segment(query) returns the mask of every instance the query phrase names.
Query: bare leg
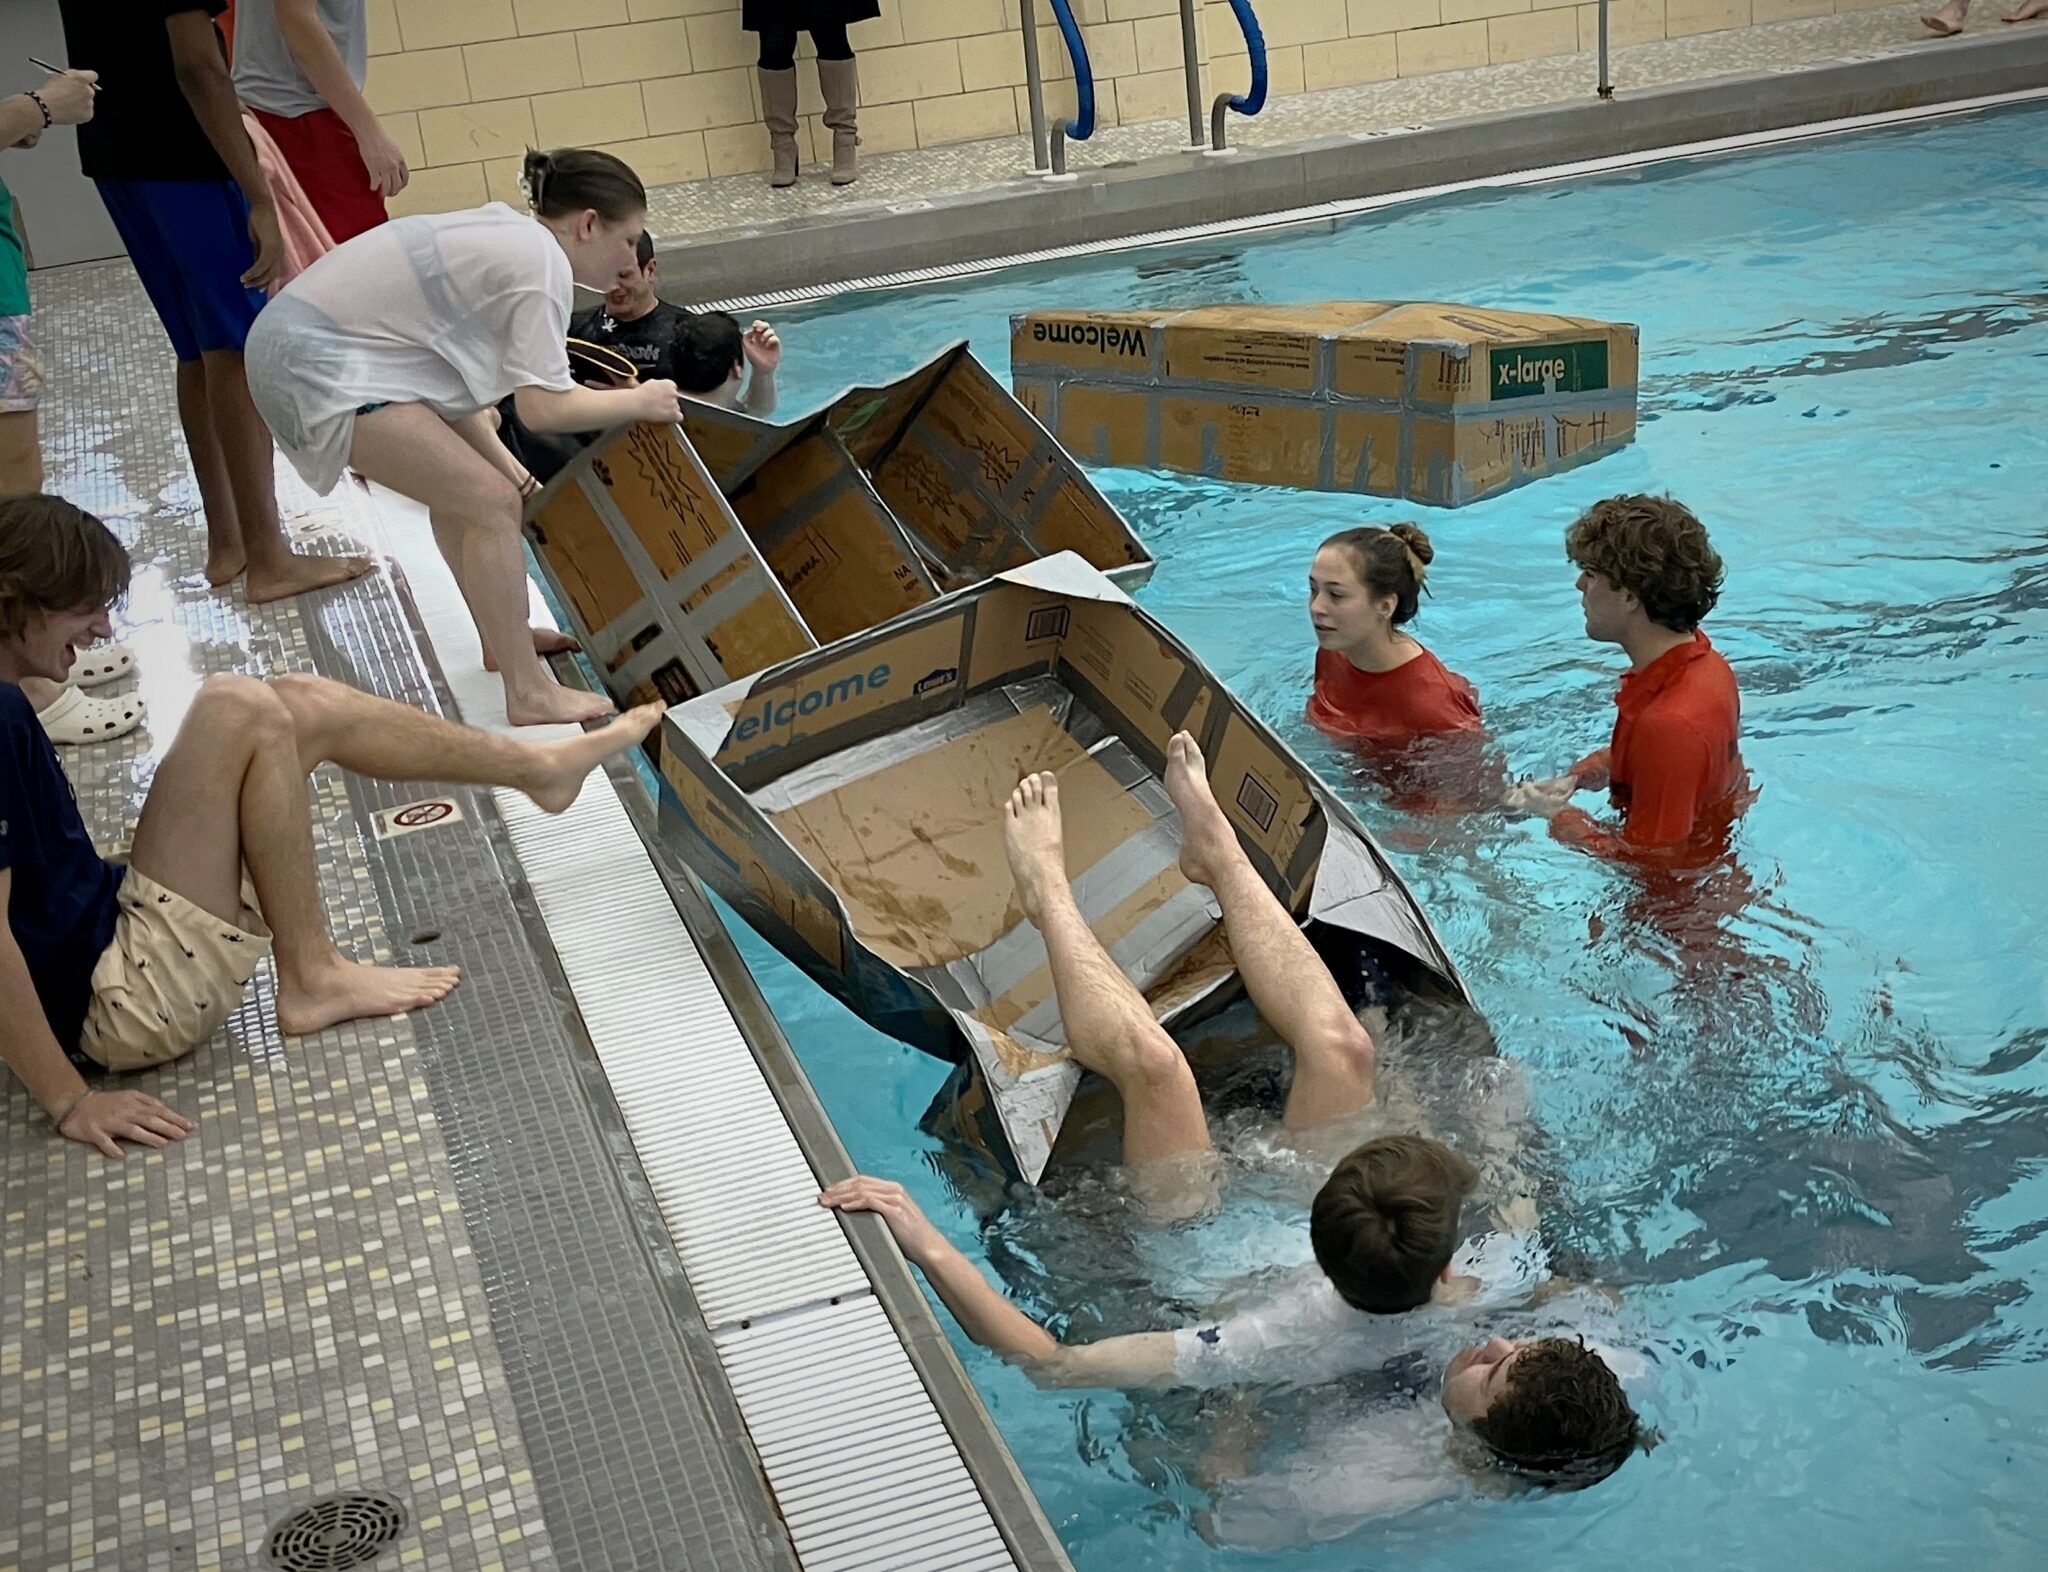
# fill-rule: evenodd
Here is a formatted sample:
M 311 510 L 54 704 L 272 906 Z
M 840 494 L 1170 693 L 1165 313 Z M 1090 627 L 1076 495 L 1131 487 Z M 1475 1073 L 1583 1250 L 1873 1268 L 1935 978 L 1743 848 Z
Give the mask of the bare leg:
M 496 658 L 504 684 L 507 719 L 513 724 L 573 723 L 596 718 L 614 709 L 608 698 L 560 687 L 536 652 L 526 620 L 527 592 L 520 531 L 520 500 L 515 486 L 447 423 L 420 404 L 393 405 L 357 419 L 350 464 L 359 472 L 427 505 L 436 539 L 456 578 L 477 627 L 486 659 Z
M 496 407 L 447 424 L 520 491 L 523 509 L 528 487 L 536 484 L 532 476 L 498 437 L 499 416 Z M 534 651 L 541 656 L 578 651 L 581 647 L 574 638 L 555 629 L 536 626 L 530 629 Z M 485 670 L 496 673 L 499 669 L 495 656 L 486 648 L 483 662 Z
M 248 392 L 242 354 L 231 351 L 215 351 L 202 354 L 205 411 L 234 500 L 233 511 L 247 565 L 246 591 L 251 604 L 269 602 L 347 582 L 369 571 L 373 564 L 369 558 L 294 554 L 288 549 L 277 512 L 275 493 L 275 457 L 271 436 Z
M 1294 1053 L 1294 1073 L 1283 1120 L 1289 1129 L 1303 1129 L 1355 1114 L 1373 1100 L 1374 1043 L 1297 924 L 1252 867 L 1209 787 L 1204 758 L 1192 737 L 1183 731 L 1170 740 L 1165 785 L 1181 815 L 1183 843 L 1180 862 L 1185 877 L 1209 887 L 1219 900 L 1234 958 L 1255 1008 Z
M 1162 1028 L 1135 987 L 1103 949 L 1077 907 L 1065 870 L 1056 776 L 1044 773 L 1025 777 L 1008 801 L 1005 812 L 1005 845 L 1023 913 L 1043 934 L 1069 1048 L 1077 1062 L 1108 1079 L 1120 1093 L 1124 1109 L 1124 1162 L 1131 1166 L 1213 1149 L 1194 1079 L 1180 1048 Z
M 273 679 L 269 688 L 291 714 L 303 773 L 327 761 L 366 776 L 393 781 L 421 780 L 506 787 L 523 792 L 547 813 L 562 813 L 573 803 L 590 771 L 605 760 L 643 741 L 659 722 L 664 707 L 658 702 L 641 706 L 601 728 L 553 742 L 529 742 L 478 730 L 317 677 L 293 675 Z
M 1963 31 L 1969 7 L 1970 0 L 1948 0 L 1940 9 L 1922 17 L 1923 25 L 1939 36 L 1955 36 Z
M 249 677 L 216 677 L 205 684 L 160 767 L 137 827 L 130 858 L 132 867 L 228 922 L 240 918 L 242 873 L 245 865 L 274 938 L 279 1027 L 302 1035 L 348 1019 L 395 1014 L 432 1004 L 457 986 L 457 968 L 389 968 L 352 963 L 336 948 L 327 928 L 317 885 L 308 796 L 291 711 L 267 686 Z
M 235 495 L 207 398 L 206 368 L 202 360 L 178 361 L 176 376 L 176 395 L 181 424 L 200 497 L 208 539 L 207 581 L 215 586 L 227 584 L 244 572 L 246 560 Z
M 36 410 L 0 412 L 0 494 L 28 494 L 42 492 L 44 483 L 44 471 L 39 448 L 39 422 Z

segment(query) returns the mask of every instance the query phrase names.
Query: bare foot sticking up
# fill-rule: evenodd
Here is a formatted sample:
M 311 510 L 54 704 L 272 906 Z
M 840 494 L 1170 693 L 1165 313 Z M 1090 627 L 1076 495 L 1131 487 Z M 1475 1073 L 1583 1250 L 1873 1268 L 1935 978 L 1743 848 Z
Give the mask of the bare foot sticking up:
M 1205 759 L 1192 735 L 1182 730 L 1170 739 L 1164 784 L 1181 817 L 1182 844 L 1178 862 L 1182 873 L 1192 884 L 1212 885 L 1218 859 L 1235 848 L 1235 835 L 1214 796 L 1207 777 Z
M 1921 18 L 1923 24 L 1930 32 L 1943 37 L 1957 36 L 1963 32 L 1969 6 L 1969 0 L 1950 0 L 1937 11 Z
M 636 707 L 608 725 L 581 735 L 536 747 L 536 777 L 525 793 L 545 812 L 559 815 L 573 805 L 588 774 L 604 761 L 643 741 L 660 721 L 665 708 L 658 702 Z
M 349 582 L 369 572 L 375 563 L 368 557 L 287 554 L 281 564 L 249 569 L 246 584 L 247 597 L 251 604 L 263 604 Z
M 421 968 L 384 967 L 353 962 L 336 952 L 329 961 L 304 977 L 287 977 L 280 968 L 277 996 L 277 1016 L 280 1029 L 290 1035 L 305 1035 L 348 1020 L 390 1016 L 437 1003 L 458 985 L 460 969 L 452 966 Z
M 1041 772 L 1024 777 L 1006 803 L 1004 831 L 1006 854 L 1016 887 L 1019 905 L 1027 920 L 1039 925 L 1050 890 L 1066 886 L 1061 814 L 1056 774 Z

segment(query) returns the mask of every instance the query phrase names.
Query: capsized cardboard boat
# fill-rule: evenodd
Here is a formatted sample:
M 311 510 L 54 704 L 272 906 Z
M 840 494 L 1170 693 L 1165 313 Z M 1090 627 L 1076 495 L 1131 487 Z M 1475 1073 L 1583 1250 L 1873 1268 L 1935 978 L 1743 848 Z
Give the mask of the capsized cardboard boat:
M 682 424 L 650 423 L 622 428 L 591 444 L 528 505 L 525 524 L 537 558 L 568 611 L 573 630 L 618 702 L 682 701 L 932 602 L 944 592 L 1054 552 L 1071 549 L 1126 584 L 1143 583 L 1154 561 L 1084 471 L 961 343 L 890 385 L 849 390 L 810 417 L 779 425 L 704 405 L 691 406 Z
M 1019 398 L 1068 448 L 1090 464 L 1162 468 L 1231 480 L 1398 498 L 1453 508 L 1603 457 L 1634 440 L 1639 330 L 1629 323 L 1424 302 L 1328 302 L 1290 306 L 1216 305 L 1178 311 L 1038 311 L 1012 318 L 1012 379 Z
M 1468 1003 L 1462 982 L 1422 911 L 1360 823 L 1188 648 L 1075 553 L 1036 560 L 667 712 L 662 746 L 663 828 L 700 876 L 814 979 L 877 1028 L 963 1067 L 955 1121 L 1006 1170 L 1034 1183 L 1048 1160 L 1081 1073 L 1066 1049 L 1042 940 L 1017 907 L 1003 847 L 1002 805 L 1023 774 L 1049 768 L 1060 775 L 1069 877 L 1095 932 L 1169 1027 L 1189 1025 L 1233 996 L 1236 973 L 1211 894 L 1179 874 L 1177 816 L 1161 784 L 1168 738 L 1185 727 L 1203 744 L 1215 792 L 1253 862 L 1344 981 L 1366 949 L 1409 990 Z

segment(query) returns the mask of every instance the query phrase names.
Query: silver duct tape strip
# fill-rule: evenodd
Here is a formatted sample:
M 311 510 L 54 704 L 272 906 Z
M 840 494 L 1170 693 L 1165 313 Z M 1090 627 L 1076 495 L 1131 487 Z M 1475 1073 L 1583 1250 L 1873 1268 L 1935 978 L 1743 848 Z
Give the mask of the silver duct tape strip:
M 1064 727 L 1075 703 L 1072 695 L 1055 677 L 1044 675 L 975 695 L 954 709 L 854 745 L 791 771 L 748 795 L 757 809 L 770 814 L 794 808 L 892 765 L 926 754 L 986 727 L 1038 707 L 1050 708 L 1056 722 Z
M 661 581 L 673 604 L 679 610 L 683 600 L 699 591 L 720 574 L 737 563 L 749 560 L 757 572 L 764 572 L 752 542 L 736 519 L 732 519 L 730 530 L 697 553 L 671 577 Z
M 1083 1072 L 1070 1058 L 1016 1077 L 1003 1064 L 990 1030 L 970 1017 L 961 1021 L 972 1052 L 990 1088 L 996 1113 L 1005 1129 L 1020 1172 L 1033 1184 L 1042 1172 Z
M 694 683 L 703 690 L 726 681 L 720 664 L 700 636 L 682 621 L 679 611 L 662 596 L 649 595 L 654 621 L 674 647 L 668 652 L 680 660 Z M 581 482 L 584 495 L 607 529 L 633 575 L 643 588 L 665 582 L 636 533 L 634 532 L 602 483 L 586 475 Z M 632 681 L 625 672 L 648 663 L 659 645 L 650 646 L 618 672 L 622 679 Z
M 1159 906 L 1108 952 L 1112 960 L 1141 992 L 1155 984 L 1220 922 L 1222 912 L 1207 888 L 1188 884 Z M 1049 994 L 1013 1025 L 1010 1035 L 1032 1046 L 1043 1046 L 1046 1051 L 1065 1044 L 1065 1032 L 1056 996 Z
M 1145 396 L 1149 451 L 1156 453 L 1160 417 L 1159 400 L 1165 397 L 1197 397 L 1225 403 L 1249 403 L 1351 412 L 1396 414 L 1411 412 L 1463 423 L 1527 414 L 1601 412 L 1632 407 L 1637 399 L 1637 386 L 1544 394 L 1487 403 L 1452 404 L 1418 399 L 1411 374 L 1404 371 L 1410 391 L 1399 398 L 1340 393 L 1325 387 L 1307 391 L 1261 388 L 1189 377 L 1175 377 L 1171 382 L 1153 382 L 1138 374 L 1110 371 L 1064 372 L 1051 368 L 1025 367 L 1014 378 L 1019 387 L 1074 385 Z M 1463 347 L 1446 343 L 1430 345 L 1447 350 Z
M 765 551 L 781 544 L 800 530 L 810 525 L 823 510 L 847 494 L 865 489 L 865 478 L 847 454 L 847 468 L 794 499 L 769 521 L 748 529 L 748 533 L 760 549 Z

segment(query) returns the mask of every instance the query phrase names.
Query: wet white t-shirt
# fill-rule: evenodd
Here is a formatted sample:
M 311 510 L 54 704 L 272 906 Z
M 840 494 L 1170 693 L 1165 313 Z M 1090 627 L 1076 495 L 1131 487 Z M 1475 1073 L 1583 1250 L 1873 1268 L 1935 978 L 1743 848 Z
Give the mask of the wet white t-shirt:
M 1277 1295 L 1218 1323 L 1187 1328 L 1174 1332 L 1174 1374 L 1178 1384 L 1204 1388 L 1251 1382 L 1314 1386 L 1355 1371 L 1374 1369 L 1411 1352 L 1461 1338 L 1476 1314 L 1520 1304 L 1549 1276 L 1547 1252 L 1538 1237 L 1530 1234 L 1486 1233 L 1467 1241 L 1452 1258 L 1453 1275 L 1478 1279 L 1474 1294 L 1456 1304 L 1429 1304 L 1402 1314 L 1366 1314 L 1346 1303 L 1318 1266 L 1301 1270 Z
M 568 259 L 553 236 L 536 220 L 498 202 L 477 209 L 404 217 L 359 234 L 317 260 L 266 306 L 248 336 L 244 361 L 252 396 L 279 443 L 307 483 L 323 494 L 332 488 L 346 465 L 355 414 L 366 405 L 421 403 L 449 420 L 482 411 L 523 385 L 564 391 L 573 387 L 566 347 L 574 284 Z

